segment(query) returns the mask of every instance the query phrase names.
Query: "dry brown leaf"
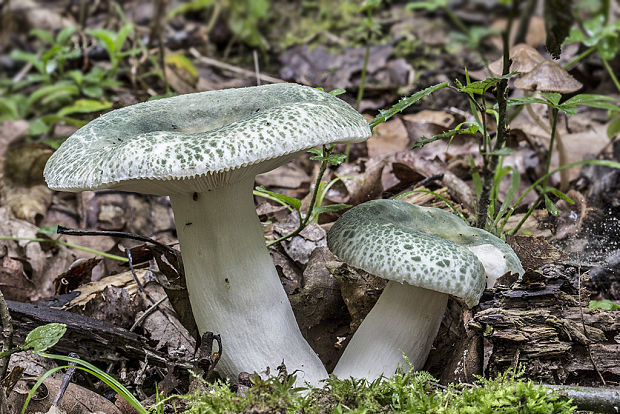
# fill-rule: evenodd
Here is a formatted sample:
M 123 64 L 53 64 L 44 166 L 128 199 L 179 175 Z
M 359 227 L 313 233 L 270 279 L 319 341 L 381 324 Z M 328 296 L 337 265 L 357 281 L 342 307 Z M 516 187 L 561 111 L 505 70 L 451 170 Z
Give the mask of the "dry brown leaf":
M 409 139 L 405 128 L 402 121 L 397 118 L 380 124 L 374 128 L 372 137 L 366 141 L 366 143 L 368 150 L 368 157 L 373 158 L 384 157 L 406 149 L 409 144 Z
M 130 296 L 133 297 L 138 289 L 138 288 L 130 271 L 106 277 L 98 281 L 87 283 L 74 290 L 78 291 L 81 294 L 62 307 L 65 310 L 70 310 L 76 308 L 84 309 L 90 301 L 95 299 L 96 296 L 101 294 L 104 289 L 109 286 L 126 289 Z M 145 279 L 148 269 L 136 269 L 136 275 L 141 283 L 145 283 Z

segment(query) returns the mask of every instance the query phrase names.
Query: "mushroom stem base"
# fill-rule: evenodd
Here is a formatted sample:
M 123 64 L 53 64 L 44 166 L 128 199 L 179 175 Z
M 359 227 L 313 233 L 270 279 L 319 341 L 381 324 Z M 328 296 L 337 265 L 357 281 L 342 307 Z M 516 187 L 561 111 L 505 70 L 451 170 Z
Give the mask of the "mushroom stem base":
M 390 281 L 387 285 L 376 304 L 366 317 L 350 341 L 332 373 L 341 378 L 365 378 L 372 381 L 382 375 L 391 376 L 400 364 L 404 364 L 403 354 L 407 356 L 414 369 L 421 369 L 426 360 L 444 315 L 449 295 L 425 289 Z
M 222 355 L 216 370 L 236 381 L 239 372 L 276 373 L 279 365 L 284 362 L 289 373 L 298 370 L 297 377 L 302 385 L 304 380 L 316 385 L 328 375 L 319 358 L 302 336 L 288 300 L 265 244 L 262 227 L 257 217 L 252 194 L 253 178 L 246 178 L 241 182 L 211 191 L 199 193 L 176 194 L 171 196 L 178 236 L 181 245 L 187 285 L 193 313 L 201 334 L 209 331 L 222 336 Z

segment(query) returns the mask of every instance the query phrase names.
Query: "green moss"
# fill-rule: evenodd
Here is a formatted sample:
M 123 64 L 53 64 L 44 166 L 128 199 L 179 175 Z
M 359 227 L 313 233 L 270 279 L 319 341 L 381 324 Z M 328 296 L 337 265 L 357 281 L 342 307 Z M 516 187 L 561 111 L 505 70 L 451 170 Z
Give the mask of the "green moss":
M 292 388 L 294 381 L 292 377 L 283 382 L 273 377 L 263 381 L 255 376 L 254 387 L 241 397 L 231 390 L 227 383 L 219 382 L 209 386 L 208 390 L 178 397 L 185 403 L 186 413 L 235 413 L 239 412 L 268 413 L 419 413 L 529 413 L 574 413 L 576 408 L 572 404 L 531 381 L 522 379 L 522 372 L 510 371 L 494 379 L 480 379 L 472 385 L 452 385 L 444 388 L 427 372 L 406 372 L 400 370 L 394 376 L 369 383 L 364 380 L 342 380 L 332 377 L 326 381 L 324 389 L 311 389 L 307 392 Z

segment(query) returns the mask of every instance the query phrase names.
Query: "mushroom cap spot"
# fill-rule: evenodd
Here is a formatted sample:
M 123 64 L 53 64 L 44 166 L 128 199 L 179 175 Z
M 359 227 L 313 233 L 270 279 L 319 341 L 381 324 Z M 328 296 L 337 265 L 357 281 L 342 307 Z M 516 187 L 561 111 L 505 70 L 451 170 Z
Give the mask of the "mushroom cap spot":
M 109 112 L 92 121 L 68 138 L 47 162 L 44 175 L 49 187 L 56 190 L 73 191 L 108 188 L 157 194 L 196 191 L 196 184 L 201 191 L 213 189 L 274 168 L 288 161 L 301 151 L 323 144 L 360 142 L 370 137 L 371 131 L 365 119 L 347 103 L 336 97 L 311 87 L 284 83 L 253 87 L 212 91 L 184 95 L 141 103 Z
M 333 253 L 345 262 L 387 279 L 453 295 L 462 299 L 470 307 L 477 304 L 485 287 L 485 269 L 479 259 L 461 243 L 449 239 L 443 236 L 450 233 L 460 233 L 457 239 L 463 241 L 470 235 L 464 230 L 469 228 L 462 220 L 443 210 L 416 206 L 401 201 L 385 200 L 375 200 L 358 205 L 341 216 L 328 232 L 328 246 Z M 352 229 L 356 229 L 353 237 L 344 236 Z M 473 244 L 481 241 L 482 237 L 474 237 Z M 439 234 L 433 230 L 440 226 Z
M 533 70 L 517 79 L 514 83 L 515 87 L 523 90 L 558 93 L 565 94 L 574 92 L 580 89 L 583 85 L 573 77 L 565 70 L 555 62 L 546 60 L 536 66 Z

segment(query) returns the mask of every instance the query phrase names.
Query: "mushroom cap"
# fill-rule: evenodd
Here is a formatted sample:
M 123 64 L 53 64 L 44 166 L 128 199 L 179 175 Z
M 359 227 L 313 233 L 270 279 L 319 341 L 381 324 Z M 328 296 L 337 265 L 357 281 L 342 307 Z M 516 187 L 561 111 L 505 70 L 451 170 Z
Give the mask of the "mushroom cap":
M 511 72 L 518 72 L 525 74 L 533 70 L 538 64 L 542 63 L 545 59 L 536 49 L 524 43 L 521 43 L 511 48 L 510 55 L 512 62 L 510 69 Z M 488 65 L 489 72 L 495 76 L 499 76 L 502 74 L 503 64 L 503 59 L 501 58 Z
M 339 218 L 328 232 L 327 242 L 330 249 L 335 255 L 349 264 L 386 279 L 448 294 L 461 298 L 470 307 L 477 304 L 485 288 L 485 270 L 481 262 L 464 244 L 442 237 L 447 235 L 458 240 L 473 243 L 485 243 L 468 232 L 470 228 L 459 218 L 439 209 L 420 207 L 402 201 L 386 200 L 374 200 L 359 205 L 348 211 Z M 439 235 L 435 230 L 440 227 Z
M 545 60 L 528 73 L 515 80 L 514 85 L 518 88 L 523 90 L 544 92 L 548 92 L 565 94 L 574 92 L 580 89 L 583 85 L 571 76 L 568 72 L 555 62 Z
M 285 83 L 252 87 L 204 92 L 145 102 L 108 112 L 81 128 L 63 143 L 47 162 L 44 175 L 49 187 L 56 190 L 75 191 L 109 188 L 153 194 L 168 194 L 211 190 L 272 169 L 288 161 L 301 151 L 323 144 L 360 142 L 370 137 L 371 131 L 365 119 L 347 103 L 336 97 L 311 87 Z

